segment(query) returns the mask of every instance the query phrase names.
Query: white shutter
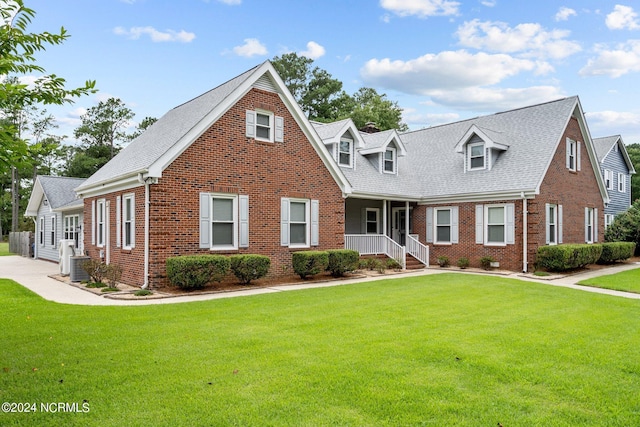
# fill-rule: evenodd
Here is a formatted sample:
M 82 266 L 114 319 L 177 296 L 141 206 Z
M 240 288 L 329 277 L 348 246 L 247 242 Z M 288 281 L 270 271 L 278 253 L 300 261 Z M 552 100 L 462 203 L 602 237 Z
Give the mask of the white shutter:
M 558 244 L 562 244 L 563 242 L 563 209 L 562 205 L 558 205 L 557 210 L 557 214 L 558 216 L 557 221 L 558 239 Z
M 484 232 L 483 234 L 484 228 L 484 205 L 476 205 L 476 244 L 484 244 Z
M 550 243 L 550 222 L 552 219 L 549 215 L 550 204 L 546 202 L 545 207 L 545 242 L 548 246 Z
M 459 234 L 458 217 L 459 219 L 458 207 L 457 206 L 451 208 L 451 243 L 455 244 L 459 242 Z
M 255 138 L 255 133 L 256 115 L 255 111 L 247 110 L 246 113 L 246 137 L 251 138 Z
M 200 216 L 199 239 L 199 244 L 200 248 L 210 249 L 211 245 L 211 218 L 210 205 L 211 197 L 209 193 L 200 193 Z
M 240 195 L 239 198 L 239 247 L 249 247 L 249 196 L 245 195 Z
M 568 137 L 566 140 L 566 168 L 569 169 L 570 169 L 570 165 L 571 149 L 571 141 Z
M 512 202 L 506 205 L 506 244 L 515 244 L 515 206 Z
M 135 237 L 136 233 L 135 230 L 135 211 L 136 213 L 135 204 L 135 194 L 132 194 L 131 197 L 131 241 L 130 246 L 131 248 L 135 247 Z
M 116 247 L 120 248 L 121 244 L 121 234 L 123 217 L 122 206 L 122 200 L 119 194 L 116 198 Z
M 598 242 L 598 209 L 594 207 L 593 212 L 593 239 L 594 243 Z
M 94 245 L 96 244 L 96 204 L 95 200 L 92 200 L 91 205 L 91 244 Z
M 589 238 L 588 226 L 589 222 L 589 208 L 585 207 L 584 223 L 585 237 L 585 242 L 587 242 L 588 243 L 590 239 Z
M 275 139 L 275 142 L 283 142 L 284 138 L 283 136 L 284 132 L 284 121 L 282 117 L 276 116 L 275 117 L 275 131 L 274 135 Z
M 318 246 L 319 244 L 319 200 L 311 200 L 311 239 L 310 246 Z
M 281 198 L 281 246 L 289 246 L 289 210 L 290 206 L 288 198 Z
M 581 170 L 581 143 L 582 142 L 578 141 L 576 143 L 576 170 L 579 171 Z
M 434 228 L 433 224 L 434 218 L 434 209 L 432 208 L 427 208 L 426 215 L 427 216 L 426 221 L 426 240 L 429 244 L 430 243 L 434 242 L 434 232 L 433 228 Z

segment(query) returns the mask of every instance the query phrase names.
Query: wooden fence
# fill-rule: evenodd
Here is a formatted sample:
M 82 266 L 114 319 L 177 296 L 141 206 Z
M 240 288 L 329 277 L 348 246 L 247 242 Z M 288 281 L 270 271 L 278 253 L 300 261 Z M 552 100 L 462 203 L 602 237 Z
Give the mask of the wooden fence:
M 34 239 L 33 232 L 13 232 L 9 233 L 9 251 L 16 254 L 20 255 L 24 257 L 33 257 L 33 247 Z

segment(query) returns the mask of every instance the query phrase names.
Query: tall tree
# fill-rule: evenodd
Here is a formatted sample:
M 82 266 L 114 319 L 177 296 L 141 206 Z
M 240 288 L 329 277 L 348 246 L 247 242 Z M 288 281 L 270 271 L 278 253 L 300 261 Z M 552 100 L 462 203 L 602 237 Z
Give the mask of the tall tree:
M 142 134 L 143 132 L 157 121 L 157 119 L 152 117 L 147 116 L 140 122 L 136 128 L 136 130 L 129 135 L 127 137 L 129 141 L 130 141 L 136 138 Z
M 123 131 L 129 124 L 130 120 L 134 117 L 134 113 L 118 98 L 109 98 L 108 100 L 99 102 L 97 106 L 89 108 L 85 114 L 81 116 L 82 123 L 74 132 L 74 136 L 80 140 L 88 146 L 108 146 L 110 149 L 110 158 L 112 158 L 119 148 L 117 145 L 118 141 L 124 142 L 129 140 L 128 135 Z
M 382 130 L 391 129 L 396 129 L 400 131 L 408 131 L 408 126 L 402 120 L 402 110 L 397 103 L 387 99 L 386 94 L 378 94 L 375 89 L 363 87 L 353 95 L 354 107 L 349 115 L 359 129 L 365 126 L 366 122 L 374 122 L 378 128 Z
M 631 177 L 631 187 L 632 203 L 640 198 L 640 143 L 635 143 L 633 144 L 626 145 L 626 148 L 629 155 L 631 161 L 637 173 Z
M 19 176 L 17 168 L 22 165 L 28 155 L 27 142 L 21 134 L 19 121 L 20 113 L 37 104 L 55 104 L 59 105 L 72 102 L 72 98 L 95 92 L 95 81 L 86 81 L 84 86 L 74 89 L 66 89 L 66 80 L 53 74 L 47 74 L 44 68 L 36 63 L 35 54 L 46 49 L 47 45 L 59 45 L 69 37 L 64 27 L 57 33 L 44 32 L 40 33 L 29 33 L 27 28 L 35 15 L 35 11 L 25 7 L 22 0 L 0 1 L 0 85 L 0 165 L 0 175 L 5 174 L 11 169 L 12 181 L 12 230 L 17 231 L 18 226 Z M 31 85 L 23 84 L 11 76 L 39 74 L 40 76 Z

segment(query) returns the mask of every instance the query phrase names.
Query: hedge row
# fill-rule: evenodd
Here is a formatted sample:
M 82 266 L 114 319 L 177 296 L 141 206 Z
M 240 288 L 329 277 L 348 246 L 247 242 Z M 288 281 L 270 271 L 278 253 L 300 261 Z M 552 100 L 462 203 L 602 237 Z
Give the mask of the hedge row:
M 621 242 L 612 242 L 600 244 L 569 244 L 539 247 L 537 254 L 537 266 L 550 271 L 564 271 L 583 267 L 589 264 L 600 263 L 611 263 L 627 259 L 633 255 L 635 248 L 635 243 Z
M 249 254 L 228 256 L 218 255 L 198 255 L 180 256 L 168 258 L 166 262 L 167 275 L 171 284 L 184 289 L 201 289 L 209 283 L 222 281 L 230 270 L 244 284 L 248 284 L 253 280 L 266 276 L 270 266 L 270 259 L 262 255 Z
M 329 271 L 333 277 L 339 277 L 350 271 L 357 270 L 359 261 L 359 254 L 356 250 L 338 249 L 337 250 L 319 251 L 307 251 L 295 252 L 292 257 L 292 261 L 294 272 L 303 278 L 317 274 L 323 271 Z

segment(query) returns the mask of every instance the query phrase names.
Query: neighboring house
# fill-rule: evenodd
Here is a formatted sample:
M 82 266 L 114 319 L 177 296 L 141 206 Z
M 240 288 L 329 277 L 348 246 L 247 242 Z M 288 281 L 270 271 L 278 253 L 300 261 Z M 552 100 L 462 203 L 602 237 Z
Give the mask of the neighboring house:
M 600 138 L 593 138 L 594 146 L 596 150 L 601 171 L 610 199 L 609 203 L 605 205 L 604 214 L 605 228 L 612 223 L 615 216 L 627 210 L 632 205 L 631 188 L 631 176 L 636 173 L 621 136 L 617 135 L 613 136 Z
M 86 179 L 46 176 L 37 176 L 24 216 L 32 217 L 35 223 L 34 258 L 58 262 L 59 258 L 60 240 L 66 239 L 73 240 L 76 253 L 81 254 L 83 250 L 83 235 L 82 231 L 83 217 L 83 201 L 76 196 L 75 189 Z
M 123 266 L 123 281 L 138 286 L 166 285 L 166 259 L 171 256 L 208 253 L 221 254 L 254 253 L 267 255 L 272 259 L 271 276 L 290 274 L 292 251 L 349 247 L 364 253 L 383 253 L 405 262 L 405 252 L 426 264 L 440 256 L 448 256 L 453 264 L 464 255 L 476 266 L 482 256 L 492 256 L 506 269 L 527 271 L 534 262 L 537 248 L 545 244 L 598 242 L 604 228 L 598 218 L 608 198 L 579 99 L 573 97 L 525 108 L 403 134 L 394 130 L 372 133 L 360 132 L 350 119 L 327 124 L 310 123 L 269 61 L 170 111 L 75 190 L 84 200 L 85 248 L 89 255 Z

